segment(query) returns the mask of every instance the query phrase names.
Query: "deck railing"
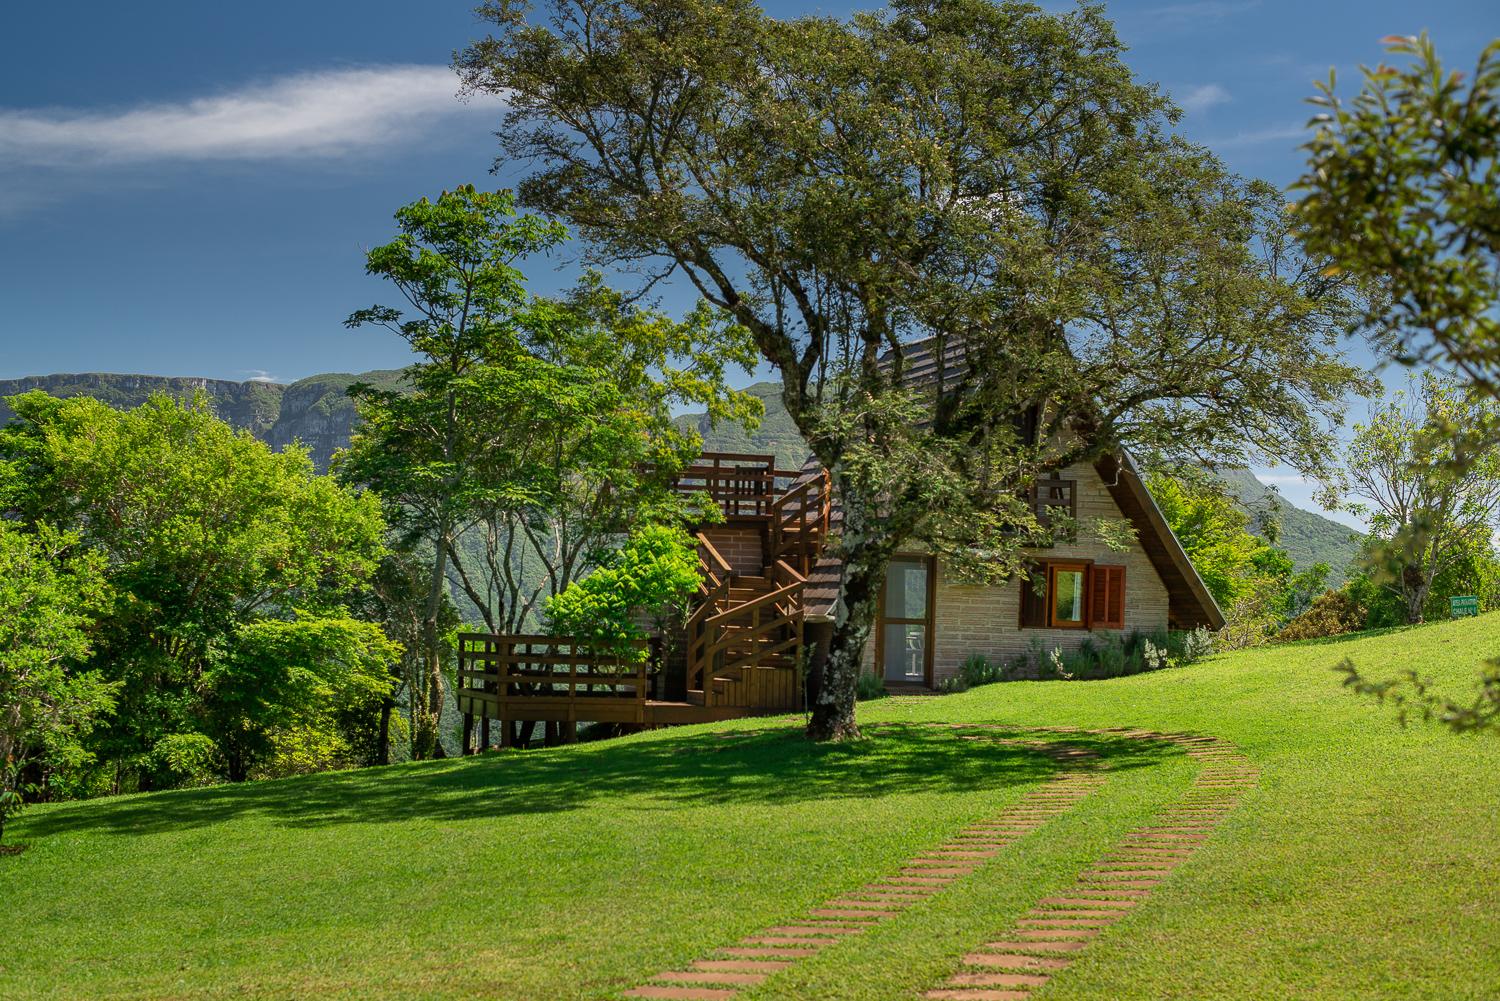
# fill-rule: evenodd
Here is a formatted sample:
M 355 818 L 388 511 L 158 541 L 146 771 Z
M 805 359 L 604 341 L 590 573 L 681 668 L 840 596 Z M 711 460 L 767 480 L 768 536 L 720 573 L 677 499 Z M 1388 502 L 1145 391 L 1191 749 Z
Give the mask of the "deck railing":
M 578 721 L 644 723 L 650 668 L 647 641 L 622 641 L 605 648 L 588 641 L 529 634 L 502 635 L 465 633 L 458 636 L 458 705 L 466 720 L 466 751 L 473 718 L 481 720 L 481 745 L 488 746 L 488 720 L 502 721 L 502 744 L 510 746 L 512 720 L 564 722 L 564 739 L 573 739 Z
M 695 463 L 683 469 L 673 481 L 673 486 L 678 492 L 705 496 L 718 505 L 727 518 L 770 518 L 776 493 L 777 479 L 773 456 L 735 453 L 704 453 Z

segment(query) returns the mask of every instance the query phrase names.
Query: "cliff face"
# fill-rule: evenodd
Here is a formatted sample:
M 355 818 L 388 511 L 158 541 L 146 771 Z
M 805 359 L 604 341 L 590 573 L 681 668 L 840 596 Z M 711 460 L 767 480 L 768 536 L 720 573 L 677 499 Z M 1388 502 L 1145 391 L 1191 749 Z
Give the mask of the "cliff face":
M 0 380 L 0 423 L 7 422 L 13 415 L 3 398 L 37 389 L 62 398 L 90 396 L 117 408 L 130 408 L 145 402 L 153 393 L 163 393 L 179 399 L 187 399 L 201 391 L 209 396 L 217 413 L 232 425 L 262 437 L 271 429 L 279 413 L 283 386 L 260 382 L 234 382 L 212 379 L 92 373 L 37 376 L 14 380 Z
M 347 445 L 358 418 L 346 390 L 356 382 L 367 382 L 387 389 L 401 385 L 400 371 L 374 371 L 359 375 L 331 374 L 311 377 L 288 385 L 259 382 L 238 382 L 206 379 L 96 373 L 50 375 L 0 381 L 0 424 L 14 416 L 3 398 L 37 389 L 62 398 L 89 396 L 116 408 L 140 406 L 153 394 L 160 393 L 186 400 L 201 391 L 209 397 L 217 414 L 233 426 L 248 431 L 278 450 L 297 440 L 307 447 L 319 469 L 326 469 L 333 452 Z

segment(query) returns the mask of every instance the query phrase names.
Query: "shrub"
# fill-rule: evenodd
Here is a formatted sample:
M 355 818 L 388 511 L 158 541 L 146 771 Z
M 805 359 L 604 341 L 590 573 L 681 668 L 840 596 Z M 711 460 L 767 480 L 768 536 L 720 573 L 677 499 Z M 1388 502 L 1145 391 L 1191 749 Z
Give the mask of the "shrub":
M 645 632 L 636 616 L 642 611 L 659 625 L 681 614 L 701 582 L 695 544 L 681 528 L 649 524 L 632 533 L 621 548 L 588 576 L 576 581 L 550 599 L 545 610 L 550 629 L 559 635 L 588 640 L 605 649 L 616 648 L 622 653 L 631 649 L 631 641 L 644 638 Z
M 865 701 L 882 698 L 888 694 L 886 690 L 884 680 L 874 673 L 860 672 L 856 682 L 856 700 Z
M 1287 624 L 1276 637 L 1276 642 L 1290 642 L 1301 640 L 1337 636 L 1360 630 L 1365 627 L 1368 614 L 1367 610 L 1354 595 L 1345 590 L 1329 590 L 1314 600 L 1307 610 Z

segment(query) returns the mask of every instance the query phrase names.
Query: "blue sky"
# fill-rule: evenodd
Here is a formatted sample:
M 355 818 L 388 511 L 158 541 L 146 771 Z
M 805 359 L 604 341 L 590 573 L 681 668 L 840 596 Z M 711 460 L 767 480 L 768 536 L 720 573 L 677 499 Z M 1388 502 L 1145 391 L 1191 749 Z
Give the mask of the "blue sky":
M 491 101 L 459 102 L 447 65 L 452 52 L 483 30 L 472 15 L 473 0 L 258 0 L 253 5 L 170 0 L 123 4 L 114 1 L 0 6 L 0 378 L 57 372 L 98 371 L 290 380 L 325 371 L 358 371 L 404 364 L 404 348 L 385 334 L 345 331 L 340 322 L 351 310 L 382 298 L 382 289 L 362 275 L 361 250 L 388 237 L 396 205 L 462 182 L 488 183 L 499 111 Z M 1235 169 L 1285 185 L 1297 175 L 1306 95 L 1332 65 L 1352 84 L 1358 63 L 1378 61 L 1382 35 L 1430 30 L 1451 63 L 1464 68 L 1500 27 L 1494 0 L 1301 0 L 1121 0 L 1110 5 L 1137 76 L 1162 83 L 1187 111 L 1184 132 L 1219 151 Z M 567 283 L 568 262 L 559 259 L 535 275 L 541 290 Z M 776 3 L 772 13 L 844 13 L 853 6 Z M 1288 482 L 1287 495 L 1301 502 L 1300 486 Z

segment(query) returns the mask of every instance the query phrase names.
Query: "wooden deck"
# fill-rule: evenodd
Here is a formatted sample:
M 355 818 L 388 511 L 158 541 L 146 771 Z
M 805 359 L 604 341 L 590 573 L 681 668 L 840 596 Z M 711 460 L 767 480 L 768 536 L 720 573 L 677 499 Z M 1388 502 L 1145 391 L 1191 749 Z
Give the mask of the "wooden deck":
M 457 702 L 465 720 L 464 753 L 472 751 L 477 736 L 479 748 L 491 747 L 491 723 L 498 721 L 501 747 L 513 743 L 513 722 L 558 724 L 561 741 L 575 741 L 578 723 L 603 723 L 647 727 L 706 722 L 789 711 L 796 701 L 789 691 L 774 698 L 759 694 L 758 701 L 706 705 L 703 701 L 674 701 L 649 698 L 653 665 L 646 641 L 636 641 L 603 652 L 590 642 L 544 635 L 460 633 Z
M 491 723 L 499 721 L 502 746 L 514 741 L 514 723 L 547 723 L 558 740 L 574 740 L 579 722 L 645 727 L 693 723 L 797 711 L 804 707 L 804 593 L 807 577 L 822 550 L 829 529 L 830 485 L 827 473 L 808 474 L 775 468 L 774 456 L 708 452 L 676 477 L 675 490 L 705 497 L 721 512 L 713 524 L 754 528 L 760 542 L 758 572 L 741 562 L 736 573 L 704 533 L 698 535 L 702 587 L 685 625 L 686 700 L 652 699 L 654 679 L 664 665 L 653 662 L 645 640 L 604 651 L 585 641 L 553 636 L 464 633 L 460 637 L 457 703 L 465 718 L 464 749 L 491 746 Z

